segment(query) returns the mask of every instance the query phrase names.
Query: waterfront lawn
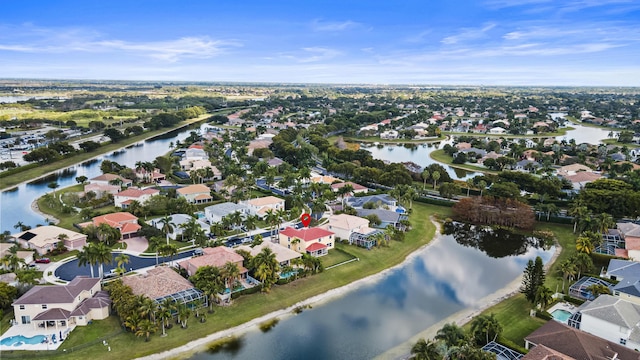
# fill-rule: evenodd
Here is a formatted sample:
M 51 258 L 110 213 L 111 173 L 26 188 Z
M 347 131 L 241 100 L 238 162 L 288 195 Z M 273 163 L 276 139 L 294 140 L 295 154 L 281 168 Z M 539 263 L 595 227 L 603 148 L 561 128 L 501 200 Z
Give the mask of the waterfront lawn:
M 14 319 L 14 316 L 13 307 L 9 308 L 11 309 L 6 309 L 0 321 L 0 335 L 4 334 L 10 327 L 10 321 Z
M 347 252 L 353 247 L 351 246 L 340 243 L 336 243 L 334 249 L 329 250 L 329 253 L 321 258 L 322 263 L 325 268 L 353 259 L 354 257 Z
M 475 165 L 467 163 L 463 164 L 454 164 L 452 157 L 446 154 L 441 148 L 440 150 L 435 150 L 430 153 L 430 157 L 438 162 L 446 164 L 455 168 L 459 168 L 465 170 L 476 172 L 481 172 L 486 173 L 497 174 L 498 172 L 489 169 L 485 167 Z
M 443 219 L 450 215 L 450 208 L 418 203 L 414 203 L 411 218 L 413 230 L 408 232 L 403 242 L 392 241 L 389 247 L 376 248 L 369 250 L 347 245 L 346 250 L 355 256 L 359 257 L 360 261 L 354 262 L 328 270 L 316 275 L 296 280 L 286 285 L 274 286 L 269 294 L 260 293 L 243 296 L 235 300 L 231 306 L 215 307 L 215 313 L 208 315 L 207 323 L 201 323 L 192 317 L 188 322 L 189 328 L 184 330 L 177 326 L 168 331 L 168 337 L 159 338 L 160 330 L 152 336 L 150 342 L 145 343 L 143 338 L 136 338 L 132 333 L 123 333 L 108 340 L 112 350 L 109 357 L 124 360 L 168 350 L 177 347 L 197 338 L 244 323 L 258 317 L 293 305 L 311 297 L 350 283 L 361 278 L 374 274 L 402 262 L 408 255 L 433 239 L 436 230 L 430 219 L 431 215 Z M 105 353 L 104 345 L 99 343 L 71 353 L 63 353 L 60 349 L 54 358 L 75 359 L 83 359 Z M 88 331 L 79 326 L 74 332 L 78 332 L 77 336 L 87 336 L 81 333 Z M 120 325 L 114 325 L 110 330 L 115 330 Z
M 535 230 L 543 230 L 552 231 L 555 235 L 557 242 L 562 247 L 562 251 L 556 260 L 549 268 L 546 273 L 545 285 L 554 292 L 563 292 L 562 287 L 562 274 L 560 271 L 560 264 L 572 256 L 577 253 L 575 240 L 578 236 L 573 233 L 573 229 L 572 225 L 566 225 L 546 223 L 542 223 L 538 222 Z M 565 281 L 565 287 L 568 291 L 569 282 Z

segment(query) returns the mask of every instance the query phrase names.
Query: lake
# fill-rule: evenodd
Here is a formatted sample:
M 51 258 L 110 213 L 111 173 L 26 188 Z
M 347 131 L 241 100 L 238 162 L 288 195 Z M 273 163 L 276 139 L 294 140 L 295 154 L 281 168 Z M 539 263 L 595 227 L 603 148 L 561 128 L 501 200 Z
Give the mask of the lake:
M 506 286 L 522 273 L 528 260 L 540 255 L 546 263 L 556 249 L 537 247 L 540 243 L 524 237 L 511 236 L 508 241 L 516 243 L 505 246 L 517 250 L 515 255 L 493 257 L 464 241 L 459 242 L 462 238 L 460 234 L 442 235 L 432 245 L 415 253 L 413 257 L 398 268 L 388 272 L 383 278 L 354 290 L 341 297 L 305 310 L 301 313 L 284 318 L 273 328 L 265 333 L 255 329 L 248 332 L 232 345 L 214 353 L 208 352 L 199 353 L 192 356 L 194 360 L 234 359 L 370 359 L 408 341 L 411 337 L 459 311 L 480 306 L 480 300 Z M 484 247 L 491 241 L 502 241 L 496 236 L 484 236 Z M 498 243 L 488 248 L 500 247 Z M 376 249 L 371 251 L 393 251 Z M 208 320 L 215 321 L 215 315 Z

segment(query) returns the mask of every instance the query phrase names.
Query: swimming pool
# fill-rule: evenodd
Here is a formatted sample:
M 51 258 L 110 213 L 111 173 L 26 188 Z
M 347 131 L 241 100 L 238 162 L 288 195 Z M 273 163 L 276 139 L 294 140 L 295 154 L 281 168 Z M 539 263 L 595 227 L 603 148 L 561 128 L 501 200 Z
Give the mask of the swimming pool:
M 568 319 L 571 317 L 572 313 L 566 310 L 562 309 L 555 309 L 551 314 L 556 321 L 564 323 L 568 323 Z
M 46 337 L 43 335 L 37 335 L 33 337 L 27 337 L 20 335 L 16 335 L 0 340 L 0 345 L 11 346 L 19 346 L 24 344 L 28 344 L 33 345 L 42 343 Z
M 281 272 L 279 276 L 280 278 L 281 279 L 288 279 L 290 277 L 295 275 L 299 271 L 295 270 L 293 271 L 282 273 Z

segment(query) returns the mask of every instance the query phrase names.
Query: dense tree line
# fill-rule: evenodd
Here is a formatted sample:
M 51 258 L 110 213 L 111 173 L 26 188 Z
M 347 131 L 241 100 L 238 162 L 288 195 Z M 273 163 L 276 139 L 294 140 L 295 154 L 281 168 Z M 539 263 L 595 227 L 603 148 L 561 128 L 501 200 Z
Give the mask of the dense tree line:
M 634 218 L 640 216 L 640 191 L 635 191 L 632 185 L 620 180 L 608 179 L 599 179 L 599 180 L 586 184 L 585 188 L 580 191 L 577 199 L 579 203 L 588 208 L 591 212 L 596 214 L 605 213 L 609 214 L 615 218 L 630 217 Z
M 482 224 L 512 227 L 522 229 L 532 229 L 535 221 L 534 213 L 531 207 L 517 200 L 506 198 L 498 198 L 490 196 L 463 198 L 452 207 L 455 219 L 461 221 L 470 222 L 476 224 Z

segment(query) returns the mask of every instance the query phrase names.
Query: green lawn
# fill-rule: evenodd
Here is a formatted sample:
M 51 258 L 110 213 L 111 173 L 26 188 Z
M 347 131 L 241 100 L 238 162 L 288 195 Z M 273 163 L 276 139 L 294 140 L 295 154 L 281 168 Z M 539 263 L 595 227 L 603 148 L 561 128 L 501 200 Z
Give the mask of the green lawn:
M 275 286 L 268 295 L 259 293 L 240 297 L 229 307 L 216 307 L 216 314 L 209 315 L 206 323 L 199 323 L 192 318 L 189 322 L 189 328 L 185 330 L 175 327 L 168 331 L 167 338 L 160 338 L 159 333 L 153 334 L 150 342 L 145 343 L 143 338 L 137 338 L 130 333 L 123 333 L 108 340 L 113 351 L 107 354 L 103 345 L 98 343 L 71 353 L 63 353 L 61 349 L 51 358 L 81 359 L 96 357 L 124 360 L 159 352 L 180 346 L 190 341 L 227 328 L 242 324 L 252 319 L 290 306 L 300 301 L 381 271 L 403 261 L 409 254 L 430 241 L 435 233 L 435 227 L 430 220 L 431 215 L 442 219 L 450 215 L 450 208 L 440 207 L 428 204 L 414 203 L 411 219 L 414 229 L 407 234 L 404 242 L 391 242 L 390 246 L 369 250 L 352 246 L 344 246 L 350 253 L 360 258 L 359 262 L 354 262 L 328 270 L 320 274 L 306 278 L 300 279 L 286 285 Z M 78 327 L 72 334 L 70 345 L 88 342 L 95 338 L 94 330 L 87 327 Z M 103 333 L 109 333 L 118 329 L 117 318 L 113 317 L 107 321 Z M 99 321 L 93 325 L 100 325 Z
M 352 246 L 341 244 L 343 243 L 337 243 L 334 249 L 330 250 L 329 249 L 329 253 L 321 258 L 323 264 L 325 268 L 334 265 L 341 263 L 345 261 L 353 259 L 355 257 L 347 253 L 351 250 Z
M 0 335 L 5 333 L 9 328 L 9 321 L 13 319 L 14 318 L 13 307 L 9 308 L 11 309 L 6 309 L 0 321 Z
M 430 153 L 430 157 L 435 160 L 444 164 L 446 164 L 452 167 L 470 171 L 497 174 L 497 172 L 481 166 L 466 163 L 464 164 L 454 164 L 452 157 L 446 154 L 443 149 L 438 149 L 440 150 L 435 150 Z

